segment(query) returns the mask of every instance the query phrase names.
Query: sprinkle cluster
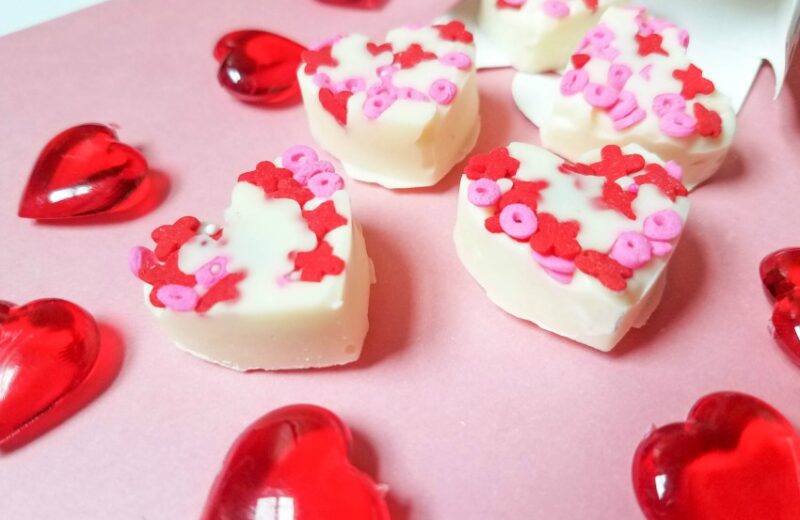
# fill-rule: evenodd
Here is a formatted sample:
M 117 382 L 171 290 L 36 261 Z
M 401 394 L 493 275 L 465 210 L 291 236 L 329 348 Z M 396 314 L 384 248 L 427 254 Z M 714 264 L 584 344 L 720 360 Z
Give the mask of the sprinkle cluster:
M 366 49 L 373 57 L 387 52 L 393 55 L 393 63 L 376 68 L 374 77 L 354 76 L 335 83 L 327 73 L 318 71 L 323 66 L 335 69 L 340 63 L 332 55 L 332 48 L 341 38 L 326 43 L 318 49 L 305 52 L 302 57 L 305 64 L 304 73 L 313 76 L 313 81 L 319 89 L 319 100 L 323 108 L 332 115 L 341 126 L 346 126 L 348 119 L 348 101 L 351 96 L 360 92 L 366 93 L 366 99 L 362 107 L 363 113 L 368 120 L 376 120 L 397 101 L 402 100 L 436 103 L 443 106 L 450 105 L 458 95 L 458 87 L 447 78 L 434 79 L 426 93 L 411 87 L 400 87 L 395 84 L 394 77 L 398 71 L 412 69 L 424 62 L 437 60 L 444 65 L 465 71 L 473 68 L 472 58 L 464 52 L 450 52 L 440 56 L 426 49 L 420 43 L 413 43 L 404 49 L 395 49 L 391 43 L 367 42 Z M 439 36 L 442 40 L 471 44 L 474 38 L 461 21 L 452 21 L 446 24 L 432 26 L 439 31 Z
M 563 18 L 571 15 L 571 9 L 569 3 L 564 0 L 544 0 L 541 4 L 541 10 L 548 16 L 554 18 Z M 514 9 L 518 10 L 529 2 L 527 0 L 496 0 L 496 6 L 500 9 Z M 583 0 L 584 6 L 594 13 L 598 7 L 598 0 Z
M 129 266 L 134 275 L 152 286 L 149 298 L 153 306 L 177 311 L 205 313 L 218 303 L 237 300 L 240 295 L 237 285 L 246 278 L 246 271 L 229 272 L 228 267 L 231 259 L 225 256 L 216 256 L 193 273 L 184 273 L 179 267 L 179 251 L 183 245 L 198 236 L 224 244 L 226 240 L 224 229 L 211 225 L 204 225 L 195 217 L 185 215 L 172 224 L 158 227 L 150 234 L 155 244 L 153 251 L 142 246 L 133 248 L 129 258 Z M 302 208 L 302 216 L 308 227 L 317 236 L 317 246 L 311 251 L 290 252 L 290 258 L 294 264 L 294 271 L 282 277 L 278 284 L 286 285 L 296 278 L 304 282 L 320 282 L 326 275 L 340 275 L 344 270 L 345 262 L 333 253 L 333 247 L 324 239 L 330 231 L 347 224 L 348 220 L 337 213 L 334 201 L 326 200 L 313 209 L 306 209 L 306 205 L 315 198 L 328 199 L 345 184 L 330 162 L 321 161 L 314 150 L 305 146 L 294 146 L 286 151 L 281 158 L 283 168 L 266 161 L 258 164 L 255 170 L 240 175 L 237 182 L 245 182 L 260 187 L 268 199 L 292 199 Z
M 485 227 L 490 233 L 504 234 L 516 241 L 529 243 L 534 260 L 554 279 L 565 284 L 571 282 L 575 271 L 579 270 L 598 279 L 606 287 L 614 291 L 624 291 L 634 270 L 643 267 L 654 257 L 667 255 L 672 249 L 671 241 L 680 235 L 683 221 L 674 210 L 664 210 L 650 215 L 644 220 L 642 232 L 624 232 L 617 238 L 610 251 L 604 252 L 584 249 L 577 239 L 581 224 L 576 221 L 560 221 L 551 214 L 539 211 L 538 205 L 548 184 L 546 180 L 525 181 L 515 178 L 521 163 L 511 155 L 507 148 L 498 148 L 488 153 L 472 156 L 465 169 L 465 174 L 471 181 L 468 188 L 468 199 L 473 205 L 489 209 L 491 213 L 485 220 Z M 598 204 L 604 209 L 616 211 L 632 221 L 637 219 L 632 207 L 641 185 L 652 184 L 673 201 L 689 193 L 680 181 L 682 170 L 676 163 L 670 162 L 663 166 L 652 163 L 648 165 L 640 154 L 624 154 L 618 145 L 608 145 L 601 150 L 601 161 L 590 164 L 564 162 L 559 169 L 563 174 L 605 177 L 605 181 Z M 498 182 L 502 179 L 511 180 L 511 188 L 504 192 Z M 630 185 L 624 189 L 617 181 L 624 177 L 631 179 Z

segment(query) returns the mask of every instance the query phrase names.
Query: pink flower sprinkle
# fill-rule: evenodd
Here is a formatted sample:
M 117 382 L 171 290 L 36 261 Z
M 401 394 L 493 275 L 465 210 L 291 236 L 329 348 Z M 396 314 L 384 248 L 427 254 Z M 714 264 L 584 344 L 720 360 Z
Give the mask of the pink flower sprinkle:
M 217 256 L 199 268 L 195 273 L 196 281 L 203 287 L 209 288 L 225 277 L 228 273 L 227 269 L 228 259 L 222 256 Z
M 682 230 L 683 224 L 679 214 L 673 210 L 667 209 L 655 213 L 651 215 L 645 220 L 643 228 L 644 234 L 648 239 L 660 241 L 668 241 L 678 237 Z
M 665 135 L 676 138 L 681 138 L 690 136 L 695 132 L 697 123 L 693 117 L 681 111 L 672 111 L 661 118 L 660 123 L 660 129 Z
M 318 173 L 327 171 L 334 172 L 335 170 L 334 166 L 328 161 L 323 161 L 318 160 L 301 165 L 294 173 L 293 178 L 298 182 L 303 185 L 307 184 L 308 179 Z
M 545 14 L 551 17 L 556 18 L 562 18 L 567 17 L 570 13 L 570 9 L 568 5 L 564 1 L 560 0 L 544 0 L 546 1 L 542 4 L 542 8 Z
M 345 186 L 343 180 L 337 173 L 325 171 L 325 172 L 318 173 L 309 179 L 307 185 L 308 189 L 313 193 L 315 197 L 328 198 Z
M 185 286 L 173 284 L 169 284 L 159 288 L 156 294 L 157 299 L 162 302 L 165 306 L 171 310 L 179 312 L 187 312 L 195 309 L 199 300 L 199 296 L 193 288 Z
M 618 90 L 622 90 L 629 79 L 632 75 L 632 70 L 626 65 L 618 63 L 610 65 L 607 80 L 610 86 Z
M 308 146 L 300 145 L 295 145 L 286 150 L 282 155 L 281 160 L 282 167 L 288 169 L 296 174 L 300 167 L 306 164 L 315 162 L 318 158 L 317 152 Z
M 608 112 L 609 116 L 615 121 L 623 119 L 635 111 L 639 106 L 635 94 L 629 91 L 622 91 L 616 104 Z
M 490 207 L 495 205 L 501 196 L 501 191 L 499 185 L 493 180 L 486 178 L 481 178 L 470 183 L 468 190 L 468 200 L 474 205 L 480 207 Z
M 441 105 L 447 105 L 451 104 L 457 95 L 458 89 L 454 83 L 446 79 L 439 79 L 434 81 L 429 90 L 429 96 L 436 102 Z
M 654 97 L 652 106 L 653 110 L 659 117 L 663 117 L 670 112 L 675 111 L 682 111 L 686 108 L 686 103 L 684 99 L 680 94 L 670 93 L 663 93 L 665 94 L 660 94 Z
M 379 117 L 395 102 L 396 98 L 393 94 L 383 93 L 373 95 L 367 98 L 363 107 L 363 111 L 368 120 L 374 120 Z
M 588 73 L 584 70 L 580 69 L 571 69 L 565 73 L 560 82 L 560 91 L 562 95 L 571 96 L 583 92 L 589 81 Z
M 614 105 L 619 100 L 619 92 L 616 90 L 608 86 L 596 83 L 589 83 L 584 89 L 584 98 L 591 106 L 598 108 L 608 108 Z
M 134 276 L 139 277 L 142 267 L 154 265 L 157 261 L 154 253 L 150 250 L 141 246 L 133 247 L 129 254 L 129 267 Z
M 621 233 L 618 237 L 611 250 L 610 257 L 622 265 L 631 269 L 636 269 L 644 265 L 652 259 L 652 252 L 649 240 L 643 234 L 633 231 Z
M 472 60 L 470 56 L 461 52 L 451 52 L 444 55 L 440 58 L 440 62 L 446 65 L 454 67 L 460 70 L 469 70 L 472 65 Z
M 639 123 L 640 122 L 645 119 L 646 115 L 645 111 L 641 109 L 636 109 L 628 115 L 615 121 L 613 127 L 614 125 L 615 130 L 620 131 L 624 130 Z
M 608 47 L 616 37 L 614 31 L 604 24 L 598 24 L 585 35 L 585 41 L 596 47 Z
M 500 226 L 506 234 L 518 240 L 527 240 L 538 230 L 538 220 L 534 212 L 527 205 L 519 203 L 507 205 L 501 212 L 499 218 Z

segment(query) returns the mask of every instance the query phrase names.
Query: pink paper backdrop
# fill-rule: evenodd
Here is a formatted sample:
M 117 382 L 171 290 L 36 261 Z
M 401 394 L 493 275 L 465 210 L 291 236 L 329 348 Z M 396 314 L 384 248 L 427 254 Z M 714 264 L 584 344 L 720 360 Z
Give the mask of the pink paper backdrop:
M 0 519 L 186 519 L 198 517 L 211 484 L 233 439 L 251 422 L 274 407 L 297 402 L 319 403 L 336 411 L 355 430 L 354 460 L 391 487 L 393 519 L 639 519 L 630 483 L 631 454 L 650 426 L 681 419 L 698 396 L 730 388 L 760 395 L 800 424 L 800 373 L 773 344 L 765 329 L 770 310 L 760 290 L 756 267 L 763 253 L 797 243 L 800 214 L 798 177 L 800 124 L 797 106 L 800 78 L 794 73 L 784 93 L 773 103 L 771 72 L 764 71 L 742 115 L 733 153 L 713 182 L 692 195 L 691 224 L 674 260 L 664 301 L 646 328 L 631 333 L 612 355 L 603 355 L 551 335 L 496 309 L 458 263 L 451 240 L 458 178 L 452 174 L 436 188 L 400 194 L 350 182 L 356 217 L 363 223 L 379 280 L 373 291 L 370 332 L 361 362 L 345 368 L 310 372 L 238 374 L 195 359 L 173 347 L 142 304 L 141 286 L 126 270 L 127 248 L 146 242 L 151 228 L 188 213 L 211 219 L 220 218 L 236 175 L 289 146 L 310 141 L 301 106 L 271 112 L 239 104 L 217 86 L 211 46 L 228 29 L 251 26 L 269 28 L 311 44 L 329 34 L 358 30 L 378 37 L 394 25 L 431 19 L 450 3 L 444 0 L 394 0 L 381 12 L 361 12 L 322 6 L 310 0 L 119 0 L 0 40 L 0 230 L 0 298 L 21 302 L 51 295 L 71 299 L 96 314 L 125 363 L 110 388 L 69 420 L 20 449 L 0 457 Z M 121 138 L 143 147 L 152 166 L 171 178 L 171 191 L 161 208 L 139 220 L 93 225 L 38 225 L 15 217 L 17 200 L 38 151 L 56 131 L 86 121 L 119 123 Z M 515 140 L 537 142 L 537 133 L 515 109 L 509 95 L 511 71 L 481 72 L 483 130 L 477 152 Z

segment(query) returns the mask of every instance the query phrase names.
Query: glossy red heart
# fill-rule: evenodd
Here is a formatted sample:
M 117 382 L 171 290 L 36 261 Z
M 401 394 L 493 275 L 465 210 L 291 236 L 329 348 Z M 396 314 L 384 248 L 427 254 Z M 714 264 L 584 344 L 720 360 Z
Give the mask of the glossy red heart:
M 214 50 L 214 57 L 220 64 L 218 72 L 218 81 L 228 92 L 241 101 L 268 106 L 283 105 L 299 102 L 301 98 L 297 77 L 297 70 L 301 62 L 301 55 L 306 49 L 301 45 L 285 37 L 272 33 L 259 30 L 239 30 L 227 34 L 218 41 Z
M 369 477 L 351 465 L 348 456 L 351 434 L 345 425 L 330 411 L 313 405 L 292 405 L 273 411 L 252 424 L 237 440 L 227 455 L 223 468 L 212 489 L 202 519 L 210 520 L 389 520 L 389 513 L 382 492 Z
M 366 9 L 374 9 L 382 7 L 386 2 L 386 0 L 317 0 L 323 3 L 333 5 Z
M 776 409 L 749 395 L 731 392 L 710 394 L 696 403 L 685 422 L 672 424 L 654 430 L 638 447 L 633 462 L 633 485 L 640 505 L 647 518 L 653 520 L 793 520 L 800 518 L 800 438 L 790 423 Z
M 94 318 L 79 306 L 67 301 L 55 299 L 42 299 L 18 307 L 0 301 L 0 445 L 8 440 L 46 412 L 83 382 L 89 374 L 97 359 L 99 350 L 99 332 Z
M 334 93 L 331 89 L 325 88 L 321 88 L 318 95 L 323 108 L 333 116 L 340 125 L 346 126 L 348 113 L 347 104 L 349 99 L 354 93 L 347 91 L 342 91 L 338 93 Z
M 37 219 L 60 219 L 126 210 L 141 200 L 147 189 L 148 164 L 137 150 L 117 140 L 116 133 L 110 128 L 97 124 L 85 124 L 65 130 L 52 139 L 41 152 L 31 174 L 18 211 L 19 217 Z
M 791 293 L 796 287 L 800 286 L 800 248 L 786 248 L 774 252 L 766 256 L 762 261 L 759 267 L 759 273 L 767 295 L 773 299 L 779 299 Z

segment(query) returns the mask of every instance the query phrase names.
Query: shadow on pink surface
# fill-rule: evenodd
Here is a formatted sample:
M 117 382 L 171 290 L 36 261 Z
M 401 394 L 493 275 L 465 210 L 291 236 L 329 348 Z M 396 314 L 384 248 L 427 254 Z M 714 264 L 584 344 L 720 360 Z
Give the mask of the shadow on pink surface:
M 0 449 L 0 456 L 7 455 L 19 449 L 47 433 L 78 413 L 90 404 L 110 387 L 120 371 L 125 357 L 123 340 L 117 329 L 104 322 L 97 322 L 100 334 L 100 349 L 96 363 L 86 380 L 75 390 L 57 402 L 41 416 L 30 423 L 6 442 Z
M 392 520 L 408 520 L 412 518 L 410 503 L 401 496 L 402 491 L 394 488 L 391 482 L 382 482 L 380 475 L 380 467 L 379 462 L 380 456 L 366 437 L 359 432 L 358 430 L 351 428 L 353 438 L 350 457 L 353 465 L 368 475 L 378 484 L 382 484 L 388 486 L 388 490 L 385 498 Z

